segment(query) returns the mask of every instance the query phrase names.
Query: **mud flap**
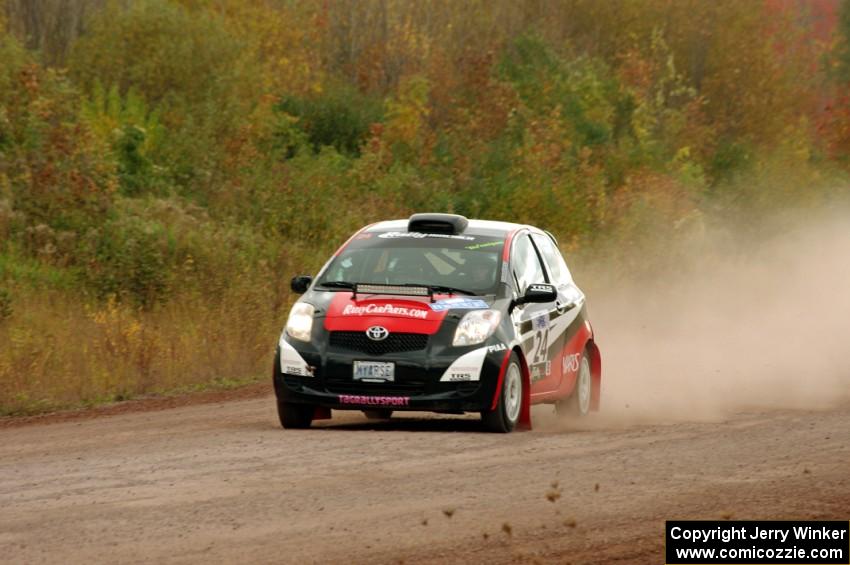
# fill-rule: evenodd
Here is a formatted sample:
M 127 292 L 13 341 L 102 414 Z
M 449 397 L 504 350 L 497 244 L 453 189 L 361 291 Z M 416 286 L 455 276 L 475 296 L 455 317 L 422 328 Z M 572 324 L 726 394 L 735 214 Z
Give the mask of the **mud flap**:
M 601 391 L 601 374 L 602 370 L 601 363 L 601 355 L 599 349 L 592 340 L 587 342 L 586 347 L 590 355 L 591 371 L 591 394 L 590 411 L 599 411 L 600 407 Z
M 528 431 L 532 430 L 530 394 L 531 385 L 530 376 L 530 371 L 525 359 L 522 355 L 518 355 L 522 370 L 523 388 L 522 386 L 523 395 L 519 418 L 516 428 L 517 430 Z

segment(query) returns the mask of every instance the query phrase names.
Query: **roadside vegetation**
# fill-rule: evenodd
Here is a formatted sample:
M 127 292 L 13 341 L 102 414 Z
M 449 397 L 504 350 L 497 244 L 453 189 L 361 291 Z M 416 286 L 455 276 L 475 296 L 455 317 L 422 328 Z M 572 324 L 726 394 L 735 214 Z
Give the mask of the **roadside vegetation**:
M 274 344 L 293 298 L 287 286 L 292 274 L 312 272 L 356 228 L 373 221 L 429 210 L 532 223 L 553 231 L 567 254 L 579 259 L 594 251 L 618 272 L 639 272 L 650 263 L 638 250 L 657 249 L 652 260 L 673 261 L 666 243 L 694 237 L 719 222 L 747 223 L 781 208 L 818 206 L 845 190 L 850 142 L 850 7 L 841 1 L 681 1 L 347 0 L 69 0 L 0 0 L 0 414 L 23 414 L 268 376 Z

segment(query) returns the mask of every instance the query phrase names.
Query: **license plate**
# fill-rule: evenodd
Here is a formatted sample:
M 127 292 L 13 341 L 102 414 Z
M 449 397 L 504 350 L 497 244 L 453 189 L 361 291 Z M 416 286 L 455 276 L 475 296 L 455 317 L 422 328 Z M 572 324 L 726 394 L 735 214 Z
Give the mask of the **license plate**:
M 388 362 L 378 362 L 354 361 L 353 366 L 353 376 L 354 380 L 371 381 L 381 382 L 394 381 L 394 363 Z

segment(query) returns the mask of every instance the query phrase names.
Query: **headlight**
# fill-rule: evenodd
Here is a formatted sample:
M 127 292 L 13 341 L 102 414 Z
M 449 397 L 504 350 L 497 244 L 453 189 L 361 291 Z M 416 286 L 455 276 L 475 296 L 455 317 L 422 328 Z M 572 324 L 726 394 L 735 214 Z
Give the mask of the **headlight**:
M 291 309 L 285 328 L 285 332 L 292 338 L 302 341 L 310 341 L 314 313 L 315 309 L 312 305 L 298 301 Z
M 479 344 L 491 336 L 500 323 L 501 317 L 501 313 L 497 310 L 478 310 L 472 311 L 466 314 L 459 323 L 454 336 L 453 342 L 453 346 L 462 346 Z

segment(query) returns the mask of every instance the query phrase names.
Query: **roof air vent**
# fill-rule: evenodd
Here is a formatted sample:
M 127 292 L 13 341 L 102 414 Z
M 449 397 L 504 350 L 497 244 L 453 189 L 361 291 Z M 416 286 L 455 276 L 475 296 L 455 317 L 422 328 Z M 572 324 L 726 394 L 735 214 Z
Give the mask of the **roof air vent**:
M 468 221 L 466 217 L 460 215 L 436 213 L 421 213 L 410 216 L 408 224 L 408 232 L 430 233 L 434 233 L 454 235 L 462 233 L 468 225 Z

